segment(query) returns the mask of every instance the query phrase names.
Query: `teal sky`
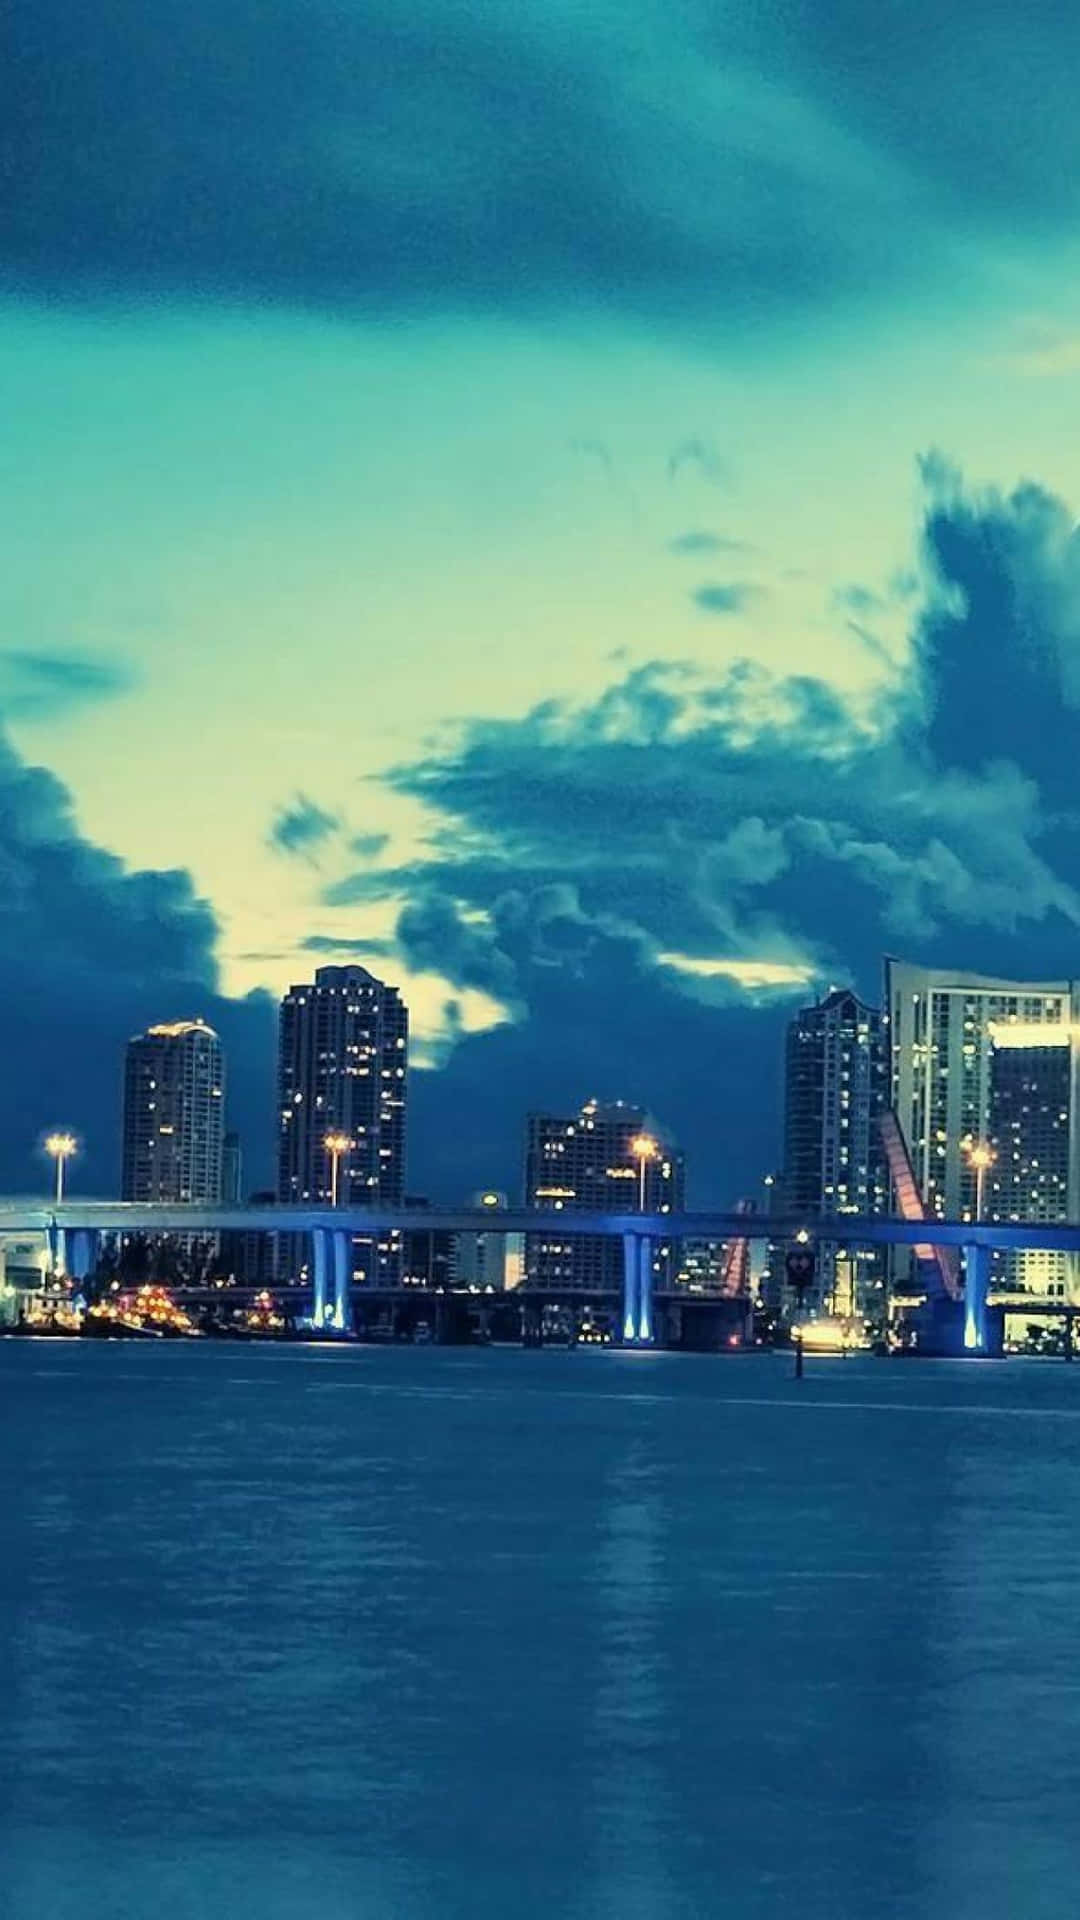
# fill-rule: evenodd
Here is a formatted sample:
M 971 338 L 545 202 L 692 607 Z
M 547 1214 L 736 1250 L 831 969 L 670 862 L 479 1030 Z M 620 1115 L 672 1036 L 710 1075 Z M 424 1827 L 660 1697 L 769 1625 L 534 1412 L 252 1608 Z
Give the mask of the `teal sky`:
M 1080 639 L 1074 521 L 1080 364 L 1073 92 L 1060 79 L 1080 48 L 1056 8 L 1018 18 L 831 6 L 536 7 L 429 0 L 402 23 L 376 5 L 200 9 L 149 24 L 115 3 L 96 46 L 56 8 L 16 3 L 15 70 L 22 108 L 2 154 L 15 189 L 0 283 L 4 629 L 0 693 L 15 793 L 28 765 L 48 769 L 71 799 L 59 825 L 12 804 L 5 852 L 12 950 L 73 913 L 48 849 L 104 875 L 100 920 L 126 948 L 132 1019 L 205 991 L 224 1005 L 304 976 L 319 953 L 358 951 L 406 991 L 425 1074 L 416 1133 L 422 1183 L 452 1191 L 512 1166 L 518 1138 L 438 1162 L 444 1115 L 499 1078 L 504 1133 L 531 1100 L 620 1094 L 665 1109 L 718 1198 L 752 1175 L 724 1134 L 755 1054 L 751 1154 L 763 1167 L 774 1154 L 776 1032 L 796 993 L 848 976 L 872 993 L 881 948 L 1068 969 L 1075 935 L 1071 798 L 1049 791 L 1038 721 L 1050 708 L 1067 758 Z M 182 961 L 171 967 L 168 914 L 143 957 L 125 919 L 124 870 L 189 874 Z M 105 1135 L 113 1090 L 89 1101 L 56 1063 L 47 1092 Z M 1014 739 L 991 740 L 990 684 L 1019 687 Z M 584 1054 L 565 1009 L 575 996 L 609 1031 Z M 264 1082 L 242 1064 L 255 1033 L 237 1043 L 238 1104 L 255 1116 Z M 96 1014 L 104 1058 L 124 1020 L 114 977 Z M 609 1012 L 613 995 L 637 1005 L 639 1030 Z M 189 945 L 191 896 L 209 908 Z

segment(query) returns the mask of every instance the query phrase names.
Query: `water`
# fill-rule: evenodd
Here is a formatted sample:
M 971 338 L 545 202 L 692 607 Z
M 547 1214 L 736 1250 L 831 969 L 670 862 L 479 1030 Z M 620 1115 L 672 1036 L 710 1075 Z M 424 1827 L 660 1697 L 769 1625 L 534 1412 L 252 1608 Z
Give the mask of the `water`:
M 1080 1864 L 1080 1667 L 1075 1630 L 1080 1594 L 1080 1367 L 812 1360 L 800 1386 L 783 1359 L 499 1351 L 286 1349 L 0 1342 L 3 1556 L 0 1572 L 0 1907 L 6 1920 L 478 1920 L 668 1920 L 797 1916 L 802 1920 L 1074 1920 Z

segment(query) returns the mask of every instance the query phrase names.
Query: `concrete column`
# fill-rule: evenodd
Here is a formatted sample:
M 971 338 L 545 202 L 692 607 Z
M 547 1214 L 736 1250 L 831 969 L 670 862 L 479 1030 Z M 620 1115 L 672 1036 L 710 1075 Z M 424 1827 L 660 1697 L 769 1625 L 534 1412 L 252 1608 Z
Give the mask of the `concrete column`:
M 985 1354 L 987 1350 L 987 1303 L 990 1276 L 991 1250 L 985 1245 L 970 1244 L 964 1250 L 964 1349 L 970 1354 Z
M 322 1328 L 326 1321 L 328 1265 L 327 1232 L 323 1229 L 312 1229 L 311 1238 L 312 1267 L 313 1281 L 312 1322 L 315 1327 Z
M 333 1326 L 340 1331 L 351 1330 L 352 1235 L 346 1232 L 334 1231 L 333 1236 L 334 1291 Z
M 68 1235 L 65 1229 L 57 1225 L 55 1221 L 50 1224 L 46 1235 L 49 1260 L 49 1277 L 54 1278 L 66 1275 L 68 1256 Z
M 636 1341 L 638 1326 L 638 1304 L 640 1268 L 639 1261 L 639 1236 L 631 1231 L 623 1235 L 624 1262 L 622 1331 L 624 1344 Z
M 654 1337 L 653 1312 L 653 1243 L 647 1236 L 641 1236 L 638 1243 L 639 1263 L 637 1338 L 639 1344 L 652 1344 Z

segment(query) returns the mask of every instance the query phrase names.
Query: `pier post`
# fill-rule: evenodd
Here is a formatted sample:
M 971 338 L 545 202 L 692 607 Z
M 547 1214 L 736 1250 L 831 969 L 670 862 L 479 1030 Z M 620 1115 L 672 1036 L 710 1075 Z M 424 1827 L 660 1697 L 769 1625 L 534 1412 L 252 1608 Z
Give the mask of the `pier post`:
M 637 1339 L 640 1272 L 639 1236 L 631 1231 L 623 1234 L 623 1252 L 624 1256 L 622 1330 L 623 1343 L 630 1344 Z
M 988 1246 L 973 1243 L 966 1246 L 964 1254 L 964 1348 L 970 1355 L 985 1354 L 987 1350 L 987 1304 L 989 1288 L 991 1253 Z
M 352 1320 L 351 1314 L 352 1236 L 348 1232 L 336 1231 L 333 1233 L 334 1291 L 333 1325 L 339 1331 L 351 1330 Z
M 653 1265 L 653 1242 L 645 1235 L 639 1237 L 639 1264 L 637 1338 L 639 1344 L 652 1344 L 654 1339 L 653 1291 L 654 1278 Z
M 327 1231 L 316 1227 L 311 1233 L 312 1253 L 312 1323 L 317 1329 L 325 1325 L 327 1297 Z

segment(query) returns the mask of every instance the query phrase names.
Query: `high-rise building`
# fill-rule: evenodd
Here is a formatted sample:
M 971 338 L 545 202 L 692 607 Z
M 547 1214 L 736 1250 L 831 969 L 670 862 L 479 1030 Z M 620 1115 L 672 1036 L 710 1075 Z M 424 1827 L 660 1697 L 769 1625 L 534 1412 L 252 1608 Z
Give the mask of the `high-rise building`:
M 221 1195 L 225 1071 L 221 1046 L 217 1034 L 199 1018 L 155 1025 L 128 1043 L 125 1060 L 122 1171 L 122 1197 L 127 1201 L 217 1203 Z
M 574 1116 L 533 1113 L 527 1119 L 525 1183 L 526 1205 L 553 1212 L 579 1211 L 623 1214 L 680 1212 L 684 1203 L 685 1170 L 682 1155 L 643 1109 L 619 1102 L 603 1105 L 592 1099 Z M 549 1232 L 527 1235 L 525 1250 L 526 1286 L 556 1286 L 559 1290 L 621 1292 L 623 1276 L 623 1248 L 613 1236 L 572 1238 L 559 1234 L 556 1218 Z M 678 1268 L 678 1249 L 667 1241 L 656 1244 L 654 1262 L 659 1279 L 668 1279 Z
M 404 1191 L 408 1015 L 397 988 L 385 985 L 359 964 L 318 968 L 313 982 L 292 986 L 280 1005 L 278 1199 L 285 1204 L 400 1205 Z M 362 1238 L 355 1241 L 354 1280 L 394 1281 L 400 1272 L 400 1249 L 394 1236 L 384 1236 L 376 1243 Z M 282 1236 L 286 1266 L 299 1273 L 308 1253 L 296 1236 Z
M 784 1164 L 781 1182 L 783 1211 L 811 1227 L 814 1221 L 833 1214 L 873 1214 L 885 1210 L 887 1187 L 879 1125 L 885 1086 L 881 1015 L 847 989 L 831 991 L 819 1003 L 802 1008 L 789 1023 L 786 1042 Z M 869 1256 L 845 1255 L 826 1242 L 817 1248 L 816 1292 L 851 1312 L 869 1303 L 861 1297 L 878 1276 L 879 1263 Z
M 929 1216 L 960 1220 L 974 1219 L 979 1175 L 969 1153 L 972 1142 L 986 1143 L 991 1129 L 994 1032 L 1010 1027 L 1065 1030 L 1077 1022 L 1078 991 L 1073 981 L 1018 982 L 941 969 L 923 968 L 889 958 L 885 968 L 887 1036 L 889 1059 L 889 1100 L 907 1146 L 915 1179 Z M 1054 1045 L 1059 1035 L 1048 1032 L 1047 1045 Z
M 1080 1030 L 1074 1023 L 991 1022 L 989 1145 L 992 1158 L 984 1173 L 983 1217 L 996 1220 L 1062 1222 L 1076 1218 L 1080 1193 L 1079 1130 L 1076 1126 Z M 1023 1248 L 995 1255 L 997 1276 L 1007 1287 L 1050 1298 L 1074 1293 L 1076 1257 L 1052 1250 Z

